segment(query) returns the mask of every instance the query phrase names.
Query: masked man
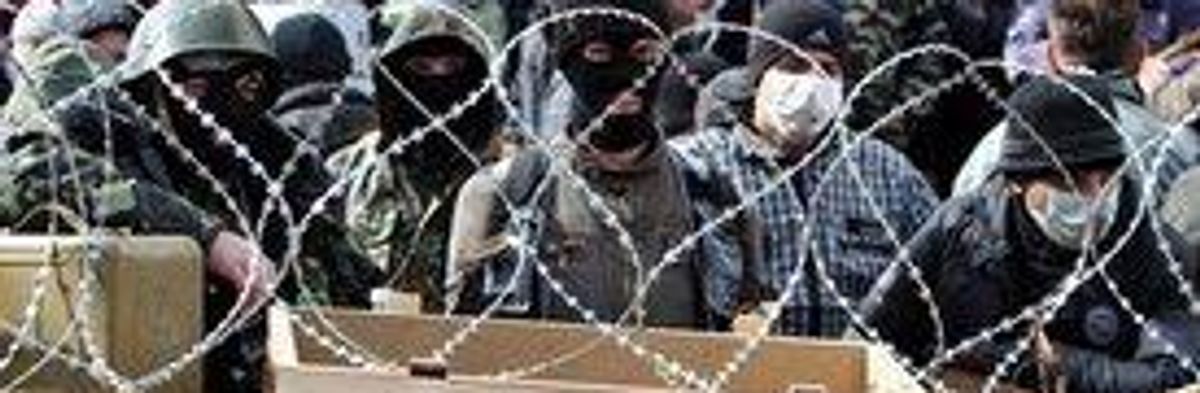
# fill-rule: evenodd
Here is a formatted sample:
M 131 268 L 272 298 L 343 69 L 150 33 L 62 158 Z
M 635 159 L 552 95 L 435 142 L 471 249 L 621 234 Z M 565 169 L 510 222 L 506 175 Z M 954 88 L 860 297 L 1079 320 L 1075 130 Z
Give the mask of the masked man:
M 382 50 L 374 71 L 380 128 L 329 159 L 326 164 L 343 176 L 351 176 L 358 170 L 363 174 L 352 179 L 346 207 L 346 222 L 390 275 L 389 287 L 421 295 L 424 311 L 443 310 L 441 287 L 446 255 L 445 251 L 453 202 L 462 183 L 481 165 L 492 160 L 490 148 L 502 118 L 493 91 L 485 84 L 490 57 L 485 38 L 470 30 L 464 15 L 439 6 L 402 4 L 404 18 Z M 447 117 L 447 122 L 434 123 L 438 117 Z M 468 102 L 473 93 L 478 93 L 476 102 Z M 462 105 L 462 112 L 451 112 L 454 107 Z M 395 144 L 398 150 L 384 154 Z M 426 135 L 415 141 L 418 132 Z
M 864 304 L 866 322 L 884 339 L 919 366 L 928 366 L 938 355 L 1032 307 L 1038 308 L 1034 318 L 1025 318 L 949 361 L 954 369 L 990 376 L 1021 340 L 1029 340 L 1029 349 L 1001 376 L 1025 387 L 1041 387 L 1044 391 L 1113 392 L 1165 391 L 1188 384 L 1193 374 L 1183 367 L 1180 356 L 1197 357 L 1197 322 L 1189 312 L 1191 286 L 1196 272 L 1193 260 L 1179 258 L 1183 241 L 1165 224 L 1159 237 L 1139 199 L 1140 187 L 1121 168 L 1129 163 L 1120 136 L 1099 111 L 1114 113 L 1113 94 L 1101 80 L 1074 78 L 1066 79 L 1099 104 L 1100 110 L 1088 105 L 1081 96 L 1049 79 L 1034 79 L 1008 99 L 1014 111 L 1008 122 L 1021 125 L 1006 132 L 999 168 L 1002 174 L 982 189 L 946 203 L 910 242 L 911 262 L 894 264 Z M 1065 288 L 1073 291 L 1051 314 L 1042 304 Z M 1172 274 L 1176 262 L 1183 277 Z
M 800 275 L 791 297 L 785 300 L 778 331 L 789 335 L 838 336 L 850 325 L 847 312 L 822 283 L 825 278 L 853 305 L 863 297 L 897 254 L 898 246 L 921 226 L 938 201 L 920 174 L 898 151 L 870 137 L 858 143 L 838 138 L 833 121 L 841 108 L 845 85 L 842 68 L 845 45 L 844 28 L 837 11 L 820 0 L 796 0 L 769 4 L 757 27 L 805 51 L 812 61 L 762 39 L 751 44 L 749 67 L 718 78 L 707 92 L 722 101 L 714 110 L 734 112 L 725 117 L 733 121 L 711 123 L 699 136 L 679 143 L 683 150 L 733 175 L 740 195 L 751 198 L 779 180 L 784 182 L 753 205 L 766 224 L 765 254 L 773 293 L 782 294 L 789 289 L 790 277 Z M 790 178 L 780 178 L 785 170 L 802 164 Z M 806 240 L 805 229 L 813 231 Z
M 30 166 L 17 174 L 15 206 L 35 206 L 46 190 L 74 193 L 70 200 L 85 201 L 90 210 L 77 212 L 110 225 L 131 228 L 136 233 L 186 235 L 205 248 L 211 273 L 205 307 L 209 329 L 224 318 L 241 290 L 254 290 L 261 299 L 264 280 L 250 284 L 241 280 L 248 269 L 258 268 L 253 257 L 259 251 L 273 262 L 295 262 L 295 275 L 289 275 L 277 293 L 286 302 L 364 307 L 369 304 L 369 291 L 382 277 L 352 243 L 329 208 L 313 212 L 317 200 L 332 184 L 310 148 L 299 143 L 300 137 L 274 123 L 265 113 L 278 95 L 278 67 L 263 28 L 245 6 L 235 1 L 169 1 L 151 10 L 135 32 L 129 60 L 119 71 L 119 84 L 108 90 L 94 90 L 57 114 L 63 133 L 34 138 L 27 135 L 7 141 L 15 163 Z M 206 358 L 208 391 L 255 391 L 260 384 L 265 328 L 259 320 L 229 338 Z M 64 160 L 45 159 L 46 152 L 74 152 L 91 157 L 110 158 L 95 166 L 70 156 Z M 298 261 L 286 261 L 291 236 L 297 236 Z M 306 228 L 299 233 L 300 218 L 311 215 Z M 258 246 L 246 241 L 257 233 L 262 235 Z
M 702 246 L 682 248 L 672 261 L 663 260 L 670 249 L 699 227 L 704 212 L 713 213 L 737 200 L 719 180 L 690 177 L 681 160 L 666 147 L 652 113 L 659 74 L 666 65 L 662 41 L 650 28 L 629 19 L 607 16 L 590 16 L 556 26 L 547 36 L 554 64 L 574 94 L 563 137 L 549 147 L 553 154 L 538 146 L 480 172 L 464 185 L 457 203 L 450 242 L 449 287 L 458 293 L 460 309 L 477 310 L 502 300 L 503 312 L 526 317 L 578 321 L 592 320 L 635 322 L 647 325 L 698 328 L 726 328 L 739 300 L 740 280 L 753 272 L 756 239 L 736 230 L 750 220 L 744 217 L 728 223 Z M 573 0 L 554 2 L 555 13 L 585 7 L 614 7 L 638 13 L 662 26 L 665 8 L 657 1 L 615 1 Z M 532 234 L 515 226 L 536 231 L 526 244 L 537 250 L 535 259 L 548 273 L 541 276 L 522 248 L 504 240 Z M 615 225 L 627 230 L 633 250 L 628 249 Z M 635 302 L 637 291 L 648 287 L 647 297 Z M 568 296 L 554 290 L 557 282 Z M 512 205 L 528 208 L 511 212 Z M 603 202 L 588 203 L 595 196 Z M 609 213 L 596 209 L 601 203 Z

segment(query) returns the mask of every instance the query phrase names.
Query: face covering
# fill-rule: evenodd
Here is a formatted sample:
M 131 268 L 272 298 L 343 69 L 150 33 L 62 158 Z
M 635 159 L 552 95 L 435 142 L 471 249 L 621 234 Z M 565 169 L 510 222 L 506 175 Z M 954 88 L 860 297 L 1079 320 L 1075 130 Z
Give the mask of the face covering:
M 466 101 L 477 90 L 483 87 L 488 74 L 485 60 L 473 52 L 468 45 L 455 38 L 435 38 L 412 44 L 385 58 L 384 68 L 376 71 L 376 104 L 380 118 L 381 140 L 379 149 L 388 148 L 399 139 L 408 138 L 415 132 L 425 129 L 427 136 L 415 144 L 408 145 L 398 159 L 421 184 L 446 185 L 464 173 L 470 173 L 474 168 L 469 156 L 439 129 L 426 129 L 434 120 L 419 108 L 423 107 L 433 117 L 446 115 L 457 105 Z M 494 92 L 490 90 L 458 116 L 444 122 L 445 129 L 455 136 L 463 148 L 475 155 L 483 154 L 499 125 L 500 114 L 497 109 Z M 466 60 L 464 65 L 453 73 L 444 75 L 419 75 L 405 66 L 406 62 L 419 55 L 458 56 Z
M 811 72 L 799 74 L 771 69 L 763 75 L 761 94 L 770 126 L 760 132 L 768 133 L 765 137 L 777 144 L 806 146 L 819 136 L 834 119 L 843 100 L 843 85 L 840 80 L 822 76 Z
M 602 116 L 607 108 L 621 94 L 634 86 L 635 82 L 644 78 L 644 84 L 633 93 L 641 99 L 641 112 L 629 114 L 611 114 L 605 117 L 601 126 L 592 129 L 585 140 L 588 144 L 600 151 L 609 152 L 623 152 L 655 140 L 659 138 L 659 132 L 654 122 L 651 110 L 662 69 L 654 67 L 654 59 L 645 58 L 639 59 L 631 55 L 631 51 L 636 43 L 653 37 L 630 31 L 607 34 L 595 39 L 610 45 L 613 53 L 612 60 L 601 63 L 588 61 L 581 54 L 582 44 L 561 60 L 561 70 L 575 95 L 570 117 L 570 131 L 573 136 L 586 129 Z
M 218 123 L 231 129 L 236 133 L 260 118 L 267 110 L 274 99 L 273 86 L 267 75 L 267 68 L 260 62 L 242 58 L 212 55 L 181 58 L 173 68 L 171 77 L 188 89 L 190 84 L 201 86 L 193 97 L 204 112 L 212 114 Z M 194 116 L 183 113 L 182 104 L 173 98 L 169 110 L 177 120 L 177 124 L 194 123 Z
M 1033 208 L 1028 209 L 1035 223 L 1050 240 L 1063 247 L 1073 250 L 1081 250 L 1091 227 L 1095 231 L 1090 241 L 1095 242 L 1107 235 L 1115 219 L 1119 206 L 1121 187 L 1118 183 L 1099 201 L 1090 201 L 1077 193 L 1053 188 L 1049 192 L 1045 212 Z

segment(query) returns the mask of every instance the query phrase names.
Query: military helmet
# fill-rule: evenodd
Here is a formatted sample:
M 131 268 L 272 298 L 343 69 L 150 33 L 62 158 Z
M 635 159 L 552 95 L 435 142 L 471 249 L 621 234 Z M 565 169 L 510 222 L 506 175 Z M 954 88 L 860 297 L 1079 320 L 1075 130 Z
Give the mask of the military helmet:
M 155 69 L 182 55 L 201 52 L 234 52 L 262 58 L 277 67 L 278 63 L 270 41 L 261 24 L 246 6 L 236 0 L 174 0 L 161 3 L 150 10 L 134 32 L 129 49 L 129 59 L 120 69 L 120 79 L 125 82 L 140 79 Z
M 59 6 L 68 29 L 74 34 L 80 37 L 87 38 L 94 33 L 108 29 L 118 29 L 127 32 L 131 32 L 137 24 L 139 16 L 134 8 L 126 4 L 125 0 L 62 0 Z

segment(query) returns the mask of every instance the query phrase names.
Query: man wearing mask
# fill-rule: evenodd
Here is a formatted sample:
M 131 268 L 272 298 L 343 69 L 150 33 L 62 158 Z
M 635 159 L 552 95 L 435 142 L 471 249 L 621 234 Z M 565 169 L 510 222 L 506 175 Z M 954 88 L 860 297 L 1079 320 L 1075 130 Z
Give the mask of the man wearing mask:
M 350 183 L 345 218 L 356 235 L 390 274 L 390 287 L 407 292 L 421 294 L 424 311 L 439 311 L 443 308 L 441 291 L 451 210 L 461 184 L 484 163 L 492 161 L 492 143 L 498 133 L 502 116 L 492 88 L 485 85 L 491 56 L 484 37 L 471 30 L 464 16 L 440 5 L 402 5 L 408 9 L 381 52 L 374 70 L 377 109 L 380 119 L 380 128 L 330 158 L 326 164 L 343 176 L 366 171 Z M 388 148 L 401 143 L 406 144 L 400 154 L 383 154 Z M 408 142 L 418 131 L 428 134 L 415 143 Z M 448 120 L 438 126 L 434 119 L 448 116 Z M 474 93 L 481 93 L 475 102 L 466 105 Z M 464 105 L 461 112 L 451 112 L 458 105 Z
M 772 289 L 779 295 L 788 289 L 789 278 L 798 273 L 801 278 L 791 297 L 785 300 L 784 313 L 777 330 L 788 335 L 838 336 L 847 328 L 850 319 L 832 294 L 823 285 L 818 263 L 837 290 L 853 304 L 863 297 L 897 254 L 899 244 L 918 229 L 937 204 L 937 197 L 918 172 L 898 151 L 871 137 L 857 143 L 840 137 L 834 124 L 842 103 L 845 83 L 841 72 L 845 50 L 844 29 L 838 12 L 821 0 L 776 1 L 767 6 L 757 27 L 803 49 L 813 62 L 764 39 L 752 42 L 748 67 L 740 72 L 741 79 L 725 76 L 713 88 L 737 121 L 714 124 L 692 139 L 679 141 L 681 149 L 733 175 L 740 195 L 751 198 L 773 184 L 790 167 L 806 164 L 753 205 L 766 224 L 765 253 Z M 803 234 L 806 228 L 812 232 L 807 241 Z
M 596 320 L 684 328 L 728 328 L 739 299 L 740 280 L 754 271 L 755 241 L 735 234 L 750 218 L 732 219 L 694 247 L 683 248 L 674 261 L 665 261 L 666 253 L 699 227 L 703 217 L 735 203 L 735 198 L 718 179 L 691 177 L 682 160 L 667 148 L 653 118 L 652 109 L 660 72 L 667 66 L 662 40 L 649 27 L 628 19 L 611 16 L 588 16 L 552 27 L 547 34 L 554 65 L 574 93 L 567 126 L 549 146 L 531 148 L 478 173 L 464 185 L 457 204 L 450 242 L 448 284 L 463 310 L 476 311 L 495 301 L 502 301 L 502 314 L 571 321 Z M 666 14 L 661 2 L 637 0 L 569 0 L 553 2 L 555 13 L 586 7 L 618 8 L 639 14 L 662 26 Z M 514 237 L 525 237 L 536 254 L 504 240 Z M 628 250 L 614 224 L 626 229 L 637 257 Z M 553 289 L 559 286 L 579 303 L 573 304 Z M 648 287 L 647 297 L 634 303 L 636 292 Z M 534 262 L 546 267 L 549 279 L 537 273 Z M 511 280 L 516 289 L 503 297 Z M 513 227 L 532 228 L 533 234 Z M 651 282 L 650 274 L 661 271 Z
M 284 19 L 274 26 L 271 38 L 283 68 L 284 91 L 271 110 L 271 114 L 285 127 L 302 131 L 305 138 L 319 149 L 322 157 L 327 157 L 335 151 L 353 143 L 364 134 L 377 127 L 373 101 L 369 96 L 344 84 L 351 71 L 352 61 L 345 39 L 337 26 L 320 14 L 306 13 Z
M 1149 196 L 1154 204 L 1158 204 L 1167 187 L 1195 160 L 1185 152 L 1187 133 L 1169 134 L 1171 128 L 1143 105 L 1144 93 L 1139 87 L 1136 76 L 1145 56 L 1145 43 L 1138 35 L 1139 20 L 1142 13 L 1138 0 L 1050 0 L 1046 24 L 1049 34 L 1047 44 L 1037 47 L 1049 68 L 1043 71 L 1059 75 L 1096 75 L 1108 80 L 1116 96 L 1114 102 L 1116 107 L 1115 118 L 1122 124 L 1118 130 L 1128 142 L 1127 152 L 1137 152 L 1136 170 L 1152 169 L 1162 143 L 1170 144 L 1165 150 L 1167 155 L 1158 171 L 1154 195 Z M 997 175 L 996 164 L 999 160 L 1004 131 L 1010 125 L 1003 121 L 977 145 L 955 179 L 954 195 L 962 195 L 985 184 L 990 177 Z
M 1193 375 L 1180 364 L 1180 353 L 1194 359 L 1199 353 L 1196 324 L 1183 281 L 1195 281 L 1195 266 L 1189 258 L 1181 261 L 1185 278 L 1171 274 L 1182 244 L 1178 234 L 1166 227 L 1159 238 L 1139 200 L 1140 188 L 1124 170 L 1129 164 L 1120 136 L 1100 112 L 1114 112 L 1112 93 L 1103 81 L 1078 77 L 1065 79 L 1101 106 L 1096 109 L 1061 83 L 1039 77 L 1019 89 L 1008 101 L 1015 113 L 1009 119 L 1025 119 L 1006 133 L 999 168 L 1001 174 L 982 188 L 946 203 L 910 242 L 910 263 L 894 264 L 864 304 L 865 322 L 918 366 L 926 366 L 936 356 L 1061 292 L 1066 284 L 1078 284 L 1053 313 L 1038 312 L 942 365 L 986 376 L 1024 339 L 1033 344 L 1002 377 L 1024 387 L 1039 387 L 1053 391 L 1106 392 L 1164 391 L 1188 384 Z M 1134 311 L 1147 319 L 1144 324 L 1136 321 Z M 1095 267 L 1097 275 L 1082 275 Z M 1159 248 L 1164 243 L 1172 256 Z
M 75 192 L 89 209 L 75 213 L 115 226 L 131 228 L 135 234 L 169 234 L 190 236 L 206 251 L 210 273 L 205 304 L 206 324 L 211 329 L 226 316 L 241 290 L 252 290 L 252 301 L 266 295 L 263 273 L 257 283 L 245 282 L 243 275 L 270 263 L 254 257 L 258 250 L 273 262 L 284 263 L 290 235 L 332 183 L 310 147 L 304 146 L 296 135 L 274 123 L 265 113 L 277 95 L 278 66 L 262 27 L 246 7 L 237 1 L 181 0 L 163 3 L 150 11 L 135 32 L 129 60 L 118 70 L 118 86 L 90 91 L 56 114 L 63 132 L 37 138 L 23 134 L 5 141 L 14 163 L 47 162 L 16 174 L 15 206 L 35 206 L 47 199 L 43 191 Z M 369 305 L 369 292 L 382 277 L 350 240 L 328 207 L 314 215 L 296 243 L 301 247 L 295 267 L 304 273 L 287 277 L 276 294 L 292 303 L 362 307 Z M 266 327 L 260 317 L 205 356 L 207 391 L 256 391 L 261 381 Z M 76 171 L 54 171 L 69 166 L 44 152 L 77 152 L 88 157 L 112 158 Z M 247 242 L 262 222 L 261 245 Z M 77 176 L 94 181 L 76 188 Z M 59 143 L 71 143 L 67 151 Z

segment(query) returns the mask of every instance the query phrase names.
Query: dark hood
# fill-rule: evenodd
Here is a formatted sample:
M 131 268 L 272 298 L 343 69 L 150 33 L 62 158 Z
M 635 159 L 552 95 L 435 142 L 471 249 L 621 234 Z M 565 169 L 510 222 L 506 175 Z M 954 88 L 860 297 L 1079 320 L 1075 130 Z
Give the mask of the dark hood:
M 424 114 L 414 102 L 410 101 L 396 83 L 401 83 L 411 93 L 417 96 L 423 106 L 435 117 L 448 113 L 470 98 L 471 93 L 482 87 L 488 77 L 491 54 L 486 37 L 475 32 L 456 14 L 442 8 L 417 6 L 409 9 L 382 49 L 373 70 L 381 133 L 380 144 L 381 149 L 431 123 L 432 119 Z M 470 160 L 440 130 L 435 130 L 418 144 L 408 146 L 398 159 L 415 174 L 433 176 L 428 182 L 442 184 L 446 180 L 443 175 L 472 169 Z M 473 153 L 480 154 L 486 149 L 499 125 L 500 113 L 494 93 L 490 89 L 474 105 L 464 108 L 461 114 L 445 123 L 446 128 L 452 133 Z M 406 75 L 403 70 L 404 61 L 420 50 L 431 48 L 462 51 L 466 53 L 467 63 L 462 73 L 441 80 Z

